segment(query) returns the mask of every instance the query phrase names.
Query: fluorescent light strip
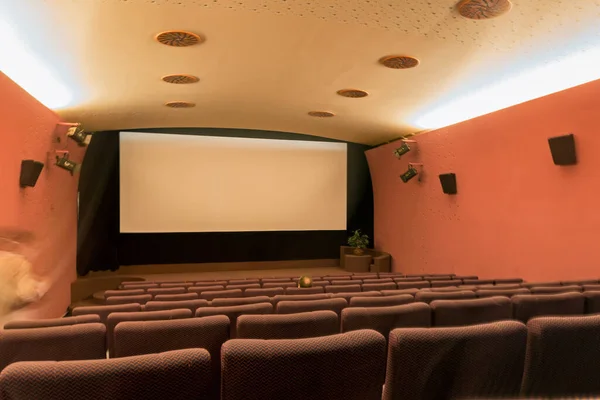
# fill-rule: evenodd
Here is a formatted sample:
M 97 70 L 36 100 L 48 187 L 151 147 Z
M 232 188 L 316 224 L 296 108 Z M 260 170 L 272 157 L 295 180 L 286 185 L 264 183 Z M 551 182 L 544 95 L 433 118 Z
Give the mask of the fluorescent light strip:
M 5 21 L 0 21 L 0 36 L 2 39 L 2 47 L 0 50 L 0 70 L 30 94 L 47 107 L 53 109 L 61 108 L 67 106 L 72 101 L 73 97 L 70 91 L 61 81 L 56 78 L 50 70 L 43 65 L 27 48 L 13 28 Z
M 600 70 L 597 66 L 600 62 L 600 45 L 573 54 L 560 60 L 538 67 L 526 70 L 511 78 L 480 89 L 468 94 L 415 118 L 414 124 L 422 128 L 433 129 L 451 125 L 537 98 L 595 80 L 600 78 Z

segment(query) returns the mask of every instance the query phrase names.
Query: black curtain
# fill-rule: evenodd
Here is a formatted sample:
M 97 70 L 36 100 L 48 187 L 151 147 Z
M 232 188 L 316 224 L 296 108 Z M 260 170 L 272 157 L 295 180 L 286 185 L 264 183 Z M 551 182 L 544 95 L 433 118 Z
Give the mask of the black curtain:
M 86 275 L 89 271 L 108 270 L 115 270 L 119 268 L 118 253 L 119 218 L 119 132 L 101 132 L 95 134 L 87 149 L 85 161 L 82 165 L 79 184 L 79 207 L 78 230 L 77 259 L 77 271 L 80 276 Z

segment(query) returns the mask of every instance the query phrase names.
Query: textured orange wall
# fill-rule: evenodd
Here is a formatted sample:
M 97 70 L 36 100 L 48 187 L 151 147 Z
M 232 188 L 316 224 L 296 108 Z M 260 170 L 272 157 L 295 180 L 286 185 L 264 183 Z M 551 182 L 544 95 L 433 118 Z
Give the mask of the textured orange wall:
M 481 277 L 505 277 L 518 276 L 530 280 L 548 280 L 566 278 L 600 277 L 600 271 L 597 251 L 600 235 L 600 80 L 590 83 L 416 137 L 418 149 L 397 160 L 392 153 L 398 142 L 379 147 L 367 152 L 374 188 L 376 248 L 392 253 L 395 270 L 409 273 L 432 272 L 453 272 L 461 274 L 475 274 Z M 557 166 L 553 164 L 547 138 L 570 133 L 575 134 L 578 162 L 575 166 Z M 437 174 L 450 172 L 457 173 L 458 195 L 443 195 Z M 424 173 L 421 183 L 415 178 L 404 185 L 398 176 L 406 170 L 408 162 L 424 162 Z
M 75 267 L 77 224 L 76 208 L 78 176 L 72 177 L 69 173 L 54 166 L 54 155 L 48 153 L 57 147 L 52 142 L 54 129 L 60 117 L 41 104 L 6 76 L 0 72 L 0 236 L 9 236 L 15 232 L 26 232 L 30 237 L 20 248 L 33 264 L 33 270 L 52 285 L 41 301 L 12 314 L 11 318 L 48 318 L 62 315 L 70 302 L 70 284 L 76 277 Z M 45 166 L 35 187 L 22 189 L 18 186 L 21 159 L 33 159 L 44 162 Z M 62 143 L 71 153 L 71 158 L 79 162 L 83 159 L 84 151 L 70 140 Z

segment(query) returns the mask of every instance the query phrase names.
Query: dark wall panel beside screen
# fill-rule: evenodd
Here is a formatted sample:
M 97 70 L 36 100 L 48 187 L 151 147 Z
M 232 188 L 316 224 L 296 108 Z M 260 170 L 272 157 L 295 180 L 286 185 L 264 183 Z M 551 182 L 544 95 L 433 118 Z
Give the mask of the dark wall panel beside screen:
M 120 265 L 235 262 L 322 259 L 339 257 L 339 246 L 344 244 L 349 231 L 359 228 L 373 239 L 373 197 L 369 171 L 364 152 L 371 147 L 354 143 L 348 143 L 347 152 L 347 231 L 308 231 L 252 232 L 158 233 L 128 233 L 110 232 L 111 236 L 118 238 L 115 248 L 105 248 L 96 250 L 116 254 Z M 329 139 L 292 133 L 235 129 L 203 128 L 174 128 L 172 129 L 138 129 L 139 132 L 167 133 L 196 135 L 318 141 L 336 141 Z M 115 221 L 119 221 L 118 197 L 115 208 L 114 189 L 119 189 L 119 180 L 112 176 L 104 195 L 112 206 L 99 209 L 94 218 Z M 88 271 L 113 268 L 108 266 L 104 268 L 96 263 L 90 263 L 86 265 L 78 265 L 79 274 L 84 274 Z M 95 149 L 93 140 L 88 149 L 88 155 L 97 151 L 107 151 L 106 148 Z M 85 174 L 97 180 L 100 171 Z M 96 254 L 89 254 L 80 260 L 93 260 Z M 92 208 L 82 203 L 80 207 L 83 213 Z M 118 135 L 118 132 L 102 132 L 103 135 Z M 107 167 L 100 165 L 94 165 L 95 169 Z M 84 183 L 84 187 L 94 187 Z M 84 161 L 83 168 L 87 167 Z

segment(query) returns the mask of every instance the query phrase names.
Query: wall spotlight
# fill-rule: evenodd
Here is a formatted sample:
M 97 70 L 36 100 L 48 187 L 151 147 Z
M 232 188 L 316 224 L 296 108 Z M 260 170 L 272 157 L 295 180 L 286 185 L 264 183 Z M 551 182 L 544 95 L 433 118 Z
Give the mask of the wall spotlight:
M 416 145 L 417 142 L 414 140 L 410 140 L 402 139 L 403 144 L 398 148 L 397 147 L 394 151 L 394 155 L 398 158 L 412 150 L 409 144 L 409 143 L 412 145 Z
M 56 160 L 55 165 L 70 172 L 71 175 L 74 175 L 74 173 L 79 171 L 80 165 L 73 161 L 69 159 L 69 151 L 56 151 Z
M 85 132 L 79 125 L 75 127 L 70 127 L 67 132 L 67 136 L 76 142 L 79 146 L 84 147 L 90 143 L 91 139 L 91 134 Z
M 421 166 L 424 164 L 416 163 L 409 163 L 408 166 L 408 170 L 399 176 L 404 183 L 406 183 L 413 178 L 419 174 L 418 170 L 417 170 L 416 166 Z

